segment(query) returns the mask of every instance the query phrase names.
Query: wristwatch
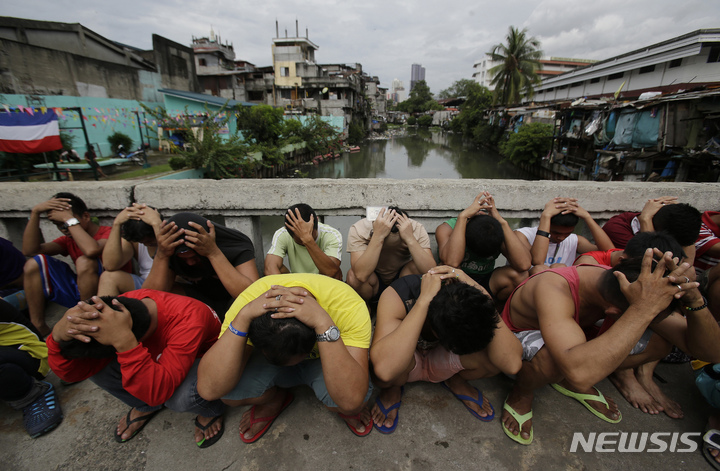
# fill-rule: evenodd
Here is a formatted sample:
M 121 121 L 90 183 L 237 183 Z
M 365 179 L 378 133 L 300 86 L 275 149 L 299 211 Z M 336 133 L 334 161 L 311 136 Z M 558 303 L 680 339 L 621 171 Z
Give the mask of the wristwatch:
M 340 331 L 337 326 L 333 325 L 322 334 L 317 335 L 316 338 L 317 342 L 323 342 L 325 341 L 330 342 L 334 342 L 340 339 Z
M 80 224 L 79 220 L 78 219 L 73 217 L 73 218 L 68 219 L 63 225 L 63 228 L 66 230 L 70 227 Z

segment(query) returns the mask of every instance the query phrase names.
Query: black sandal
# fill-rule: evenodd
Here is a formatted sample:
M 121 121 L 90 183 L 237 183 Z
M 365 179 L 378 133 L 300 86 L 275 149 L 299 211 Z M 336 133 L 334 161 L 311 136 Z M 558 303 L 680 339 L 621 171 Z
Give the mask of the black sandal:
M 222 436 L 224 432 L 224 421 L 223 421 L 220 429 L 216 435 L 208 439 L 204 438 L 200 441 L 196 443 L 199 448 L 207 448 L 211 446 L 217 442 Z M 220 416 L 213 417 L 211 421 L 207 425 L 203 426 L 196 417 L 194 421 L 195 426 L 203 432 L 203 433 L 215 423 L 223 415 L 218 415 Z
M 126 417 L 126 427 L 122 432 L 118 433 L 117 430 L 114 433 L 115 441 L 119 443 L 124 443 L 130 440 L 136 436 L 147 424 L 161 409 L 156 410 L 148 414 L 141 416 L 135 418 L 131 420 L 131 415 L 133 408 L 131 408 Z M 139 428 L 135 430 L 131 436 L 126 439 L 122 439 L 122 435 L 132 424 L 143 421 L 143 422 Z

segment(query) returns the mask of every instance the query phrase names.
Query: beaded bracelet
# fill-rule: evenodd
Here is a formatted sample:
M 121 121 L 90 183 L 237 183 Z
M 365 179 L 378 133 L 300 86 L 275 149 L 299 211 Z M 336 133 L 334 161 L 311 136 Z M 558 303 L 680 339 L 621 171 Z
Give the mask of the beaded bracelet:
M 702 310 L 708 307 L 707 299 L 703 296 L 702 297 L 704 303 L 700 306 L 692 308 L 687 306 L 683 307 L 688 311 L 693 311 L 691 312 L 698 311 Z
M 237 330 L 231 323 L 228 325 L 228 329 L 234 334 L 240 337 L 247 337 L 248 333 Z

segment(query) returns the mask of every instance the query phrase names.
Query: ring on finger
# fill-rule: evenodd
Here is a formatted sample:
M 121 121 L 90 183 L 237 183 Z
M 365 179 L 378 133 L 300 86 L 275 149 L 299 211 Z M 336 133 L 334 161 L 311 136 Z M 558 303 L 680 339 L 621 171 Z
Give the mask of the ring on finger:
M 274 313 L 278 313 L 278 308 L 274 308 L 274 312 L 273 310 Z
M 677 284 L 679 285 L 676 285 L 679 290 L 682 291 L 682 289 L 681 285 Z
M 275 297 L 276 301 L 280 301 L 282 297 L 282 295 L 278 295 Z
M 690 280 L 686 275 L 685 277 L 686 283 L 689 283 L 690 281 Z

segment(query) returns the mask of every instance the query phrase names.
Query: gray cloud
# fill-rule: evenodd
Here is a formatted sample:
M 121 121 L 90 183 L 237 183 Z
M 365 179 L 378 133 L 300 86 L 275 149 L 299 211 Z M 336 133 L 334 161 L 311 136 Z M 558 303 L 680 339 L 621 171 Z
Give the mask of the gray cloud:
M 545 54 L 550 56 L 603 59 L 636 49 L 698 29 L 715 27 L 720 14 L 720 2 L 696 0 L 607 0 L 600 2 L 581 0 L 508 0 L 501 2 L 482 0 L 474 2 L 455 0 L 377 1 L 354 2 L 319 0 L 269 0 L 261 2 L 218 0 L 172 0 L 105 2 L 86 0 L 5 0 L 2 15 L 42 20 L 79 23 L 110 39 L 140 48 L 150 49 L 153 32 L 185 45 L 191 44 L 191 36 L 208 36 L 211 27 L 225 41 L 233 43 L 238 57 L 260 66 L 271 64 L 271 45 L 277 18 L 281 35 L 294 36 L 296 18 L 302 37 L 308 27 L 310 39 L 320 47 L 315 58 L 322 63 L 362 63 L 365 71 L 380 78 L 382 86 L 389 87 L 394 77 L 409 83 L 411 63 L 421 63 L 426 69 L 426 79 L 435 94 L 458 79 L 472 77 L 472 64 L 494 45 L 502 41 L 510 25 L 528 28 L 528 32 L 540 40 Z

